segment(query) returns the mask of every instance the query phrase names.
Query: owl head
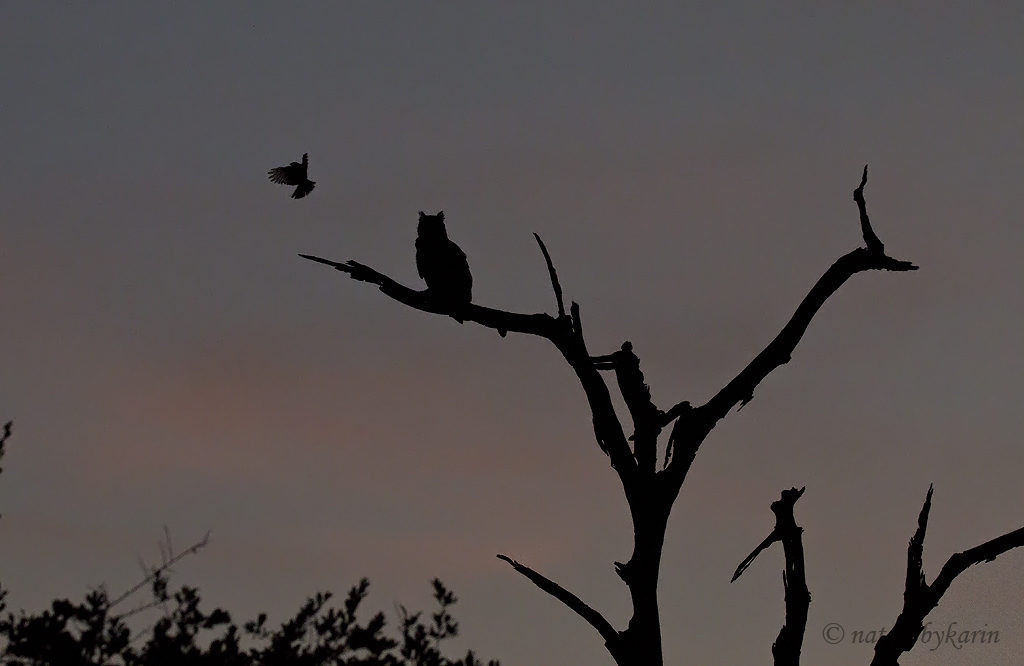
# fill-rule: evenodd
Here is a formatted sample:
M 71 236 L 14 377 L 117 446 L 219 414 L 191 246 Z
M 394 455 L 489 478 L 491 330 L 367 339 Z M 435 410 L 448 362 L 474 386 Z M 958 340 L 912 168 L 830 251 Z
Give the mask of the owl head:
M 419 219 L 417 232 L 419 237 L 434 238 L 447 238 L 444 222 L 444 213 L 441 211 L 434 215 L 426 215 L 423 211 L 419 211 Z

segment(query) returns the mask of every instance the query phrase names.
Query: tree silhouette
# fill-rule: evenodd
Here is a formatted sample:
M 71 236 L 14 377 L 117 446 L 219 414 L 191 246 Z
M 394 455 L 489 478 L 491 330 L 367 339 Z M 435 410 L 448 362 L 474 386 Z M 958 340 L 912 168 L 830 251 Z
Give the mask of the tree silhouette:
M 80 603 L 63 598 L 54 600 L 49 609 L 32 613 L 23 611 L 0 617 L 0 663 L 4 666 L 485 666 L 472 651 L 456 660 L 442 654 L 441 643 L 456 636 L 459 628 L 449 609 L 458 601 L 439 579 L 431 581 L 437 608 L 426 621 L 421 612 L 411 613 L 400 605 L 397 637 L 385 635 L 386 619 L 380 611 L 364 623 L 356 616 L 370 588 L 366 578 L 351 588 L 341 606 L 331 606 L 332 593 L 322 591 L 307 599 L 294 616 L 276 628 L 269 628 L 265 612 L 238 627 L 225 609 L 202 610 L 198 588 L 183 586 L 173 593 L 169 587 L 170 567 L 208 545 L 209 534 L 180 552 L 174 552 L 168 533 L 161 547 L 162 564 L 149 568 L 141 581 L 113 598 L 102 587 L 90 591 Z M 164 612 L 160 618 L 140 630 L 132 630 L 132 622 L 155 608 Z M 0 428 L 0 459 L 11 432 L 11 421 Z M 4 612 L 7 592 L 0 585 L 0 612 Z M 147 589 L 149 599 L 129 604 Z M 492 659 L 487 666 L 501 666 Z
M 541 337 L 551 342 L 576 374 L 589 404 L 596 442 L 618 476 L 630 512 L 634 538 L 633 551 L 626 562 L 614 562 L 614 570 L 630 592 L 633 613 L 625 629 L 616 629 L 602 614 L 556 582 L 504 554 L 497 555 L 541 589 L 559 600 L 595 629 L 618 666 L 660 666 L 663 662 L 657 589 L 665 532 L 669 514 L 698 450 L 715 425 L 734 408 L 748 404 L 762 379 L 788 361 L 811 321 L 823 304 L 851 277 L 861 272 L 879 270 L 901 272 L 918 269 L 912 263 L 890 257 L 870 224 L 864 197 L 867 166 L 854 193 L 865 245 L 838 258 L 814 284 L 780 332 L 737 375 L 701 406 L 682 400 L 664 411 L 655 404 L 629 340 L 611 354 L 592 356 L 585 341 L 579 304 L 572 302 L 567 315 L 557 274 L 545 244 L 535 235 L 545 260 L 557 303 L 557 314 L 512 312 L 471 303 L 461 304 L 455 313 L 449 304 L 430 297 L 429 290 L 416 291 L 357 261 L 338 262 L 311 255 L 299 256 L 337 268 L 356 280 L 376 284 L 385 295 L 409 307 L 430 313 L 452 316 L 497 330 L 503 337 L 509 331 Z M 968 567 L 1024 544 L 1024 527 L 952 557 L 932 585 L 925 584 L 920 557 L 931 490 L 908 553 L 908 574 L 904 609 L 889 636 L 876 644 L 873 665 L 895 664 L 899 655 L 911 648 L 922 629 L 921 619 L 934 607 L 954 578 Z M 810 599 L 804 579 L 801 531 L 793 516 L 793 506 L 804 490 L 790 489 L 772 506 L 777 522 L 772 534 L 738 567 L 734 581 L 758 554 L 777 540 L 784 544 L 786 621 L 772 649 L 775 664 L 798 664 Z M 612 371 L 634 429 L 628 436 L 615 409 L 602 371 Z M 671 425 L 662 462 L 658 464 L 658 437 Z
M 366 578 L 351 588 L 341 606 L 329 606 L 331 593 L 318 593 L 306 601 L 294 616 L 275 629 L 268 628 L 265 613 L 239 627 L 224 609 L 203 610 L 197 588 L 185 586 L 172 593 L 167 591 L 165 577 L 152 587 L 155 601 L 164 606 L 165 614 L 144 632 L 133 633 L 127 621 L 132 612 L 118 613 L 103 589 L 91 591 L 81 603 L 57 598 L 48 610 L 36 613 L 9 614 L 0 621 L 0 637 L 4 642 L 0 662 L 6 666 L 421 666 L 485 666 L 470 650 L 463 658 L 451 659 L 443 655 L 439 644 L 457 634 L 457 624 L 448 610 L 457 601 L 438 579 L 432 582 L 438 607 L 427 623 L 420 614 L 400 609 L 399 634 L 395 639 L 385 634 L 386 619 L 379 611 L 364 623 L 356 615 L 370 588 Z M 497 661 L 489 661 L 487 666 L 499 666 Z

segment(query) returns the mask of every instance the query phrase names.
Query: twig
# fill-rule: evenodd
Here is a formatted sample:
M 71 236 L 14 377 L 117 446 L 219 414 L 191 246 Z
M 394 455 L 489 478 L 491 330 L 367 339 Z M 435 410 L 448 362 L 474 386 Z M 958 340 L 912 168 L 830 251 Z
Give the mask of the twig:
M 561 318 L 565 317 L 565 311 L 563 301 L 562 293 L 557 274 L 548 251 L 540 236 L 534 231 L 534 235 L 540 247 L 546 263 L 552 284 L 557 303 L 559 316 Z
M 11 434 L 13 421 L 7 421 L 3 426 L 2 431 L 0 434 L 0 459 L 2 459 L 5 453 L 4 446 Z M 2 605 L 3 591 L 0 589 L 0 608 Z M 0 472 L 1 474 L 4 468 L 0 467 Z M 2 517 L 1 513 L 0 517 Z
M 0 458 L 1 460 L 5 452 L 4 449 L 4 445 L 11 435 L 13 422 L 8 420 L 3 426 L 2 431 L 0 434 Z M 0 467 L 0 472 L 2 472 L 2 467 Z
M 867 181 L 868 170 L 868 166 L 865 165 L 860 185 L 854 191 L 854 199 L 858 206 L 860 218 L 862 233 L 867 249 L 880 255 L 884 255 L 884 246 L 872 229 L 867 212 L 863 191 Z
M 158 567 L 152 568 L 146 576 L 139 582 L 108 603 L 108 608 L 112 608 L 120 603 L 144 587 L 184 558 L 199 551 L 209 543 L 210 532 L 207 532 L 201 540 L 195 543 L 181 552 L 168 558 Z

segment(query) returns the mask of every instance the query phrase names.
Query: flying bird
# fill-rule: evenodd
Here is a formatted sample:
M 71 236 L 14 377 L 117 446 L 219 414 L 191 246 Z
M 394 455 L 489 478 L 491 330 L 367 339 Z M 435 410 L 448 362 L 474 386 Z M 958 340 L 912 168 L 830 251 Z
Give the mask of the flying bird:
M 441 210 L 435 215 L 428 215 L 420 211 L 415 245 L 416 249 L 416 262 L 418 273 L 426 283 L 429 295 L 455 312 L 451 316 L 462 324 L 462 319 L 457 316 L 458 310 L 471 302 L 472 278 L 465 253 L 448 237 L 444 223 L 444 214 Z
M 304 152 L 301 163 L 293 162 L 286 166 L 282 166 L 271 169 L 268 173 L 269 179 L 275 183 L 297 187 L 290 197 L 297 199 L 305 197 L 313 190 L 316 183 L 308 179 L 307 175 L 308 169 L 308 154 Z

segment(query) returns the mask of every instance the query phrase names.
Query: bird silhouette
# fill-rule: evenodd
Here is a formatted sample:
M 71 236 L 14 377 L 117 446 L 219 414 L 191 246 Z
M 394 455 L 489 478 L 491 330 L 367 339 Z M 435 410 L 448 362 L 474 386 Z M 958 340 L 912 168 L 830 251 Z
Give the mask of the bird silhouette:
M 293 162 L 286 166 L 275 167 L 268 172 L 269 179 L 274 183 L 292 186 L 297 186 L 291 197 L 297 199 L 305 197 L 313 190 L 316 183 L 308 179 L 307 175 L 308 169 L 308 154 L 304 152 L 301 163 Z
M 416 264 L 419 275 L 426 283 L 429 295 L 452 310 L 451 316 L 462 324 L 462 320 L 458 315 L 460 309 L 471 302 L 472 278 L 465 253 L 448 237 L 444 223 L 444 214 L 441 210 L 435 215 L 428 215 L 420 211 L 415 245 L 416 249 Z

